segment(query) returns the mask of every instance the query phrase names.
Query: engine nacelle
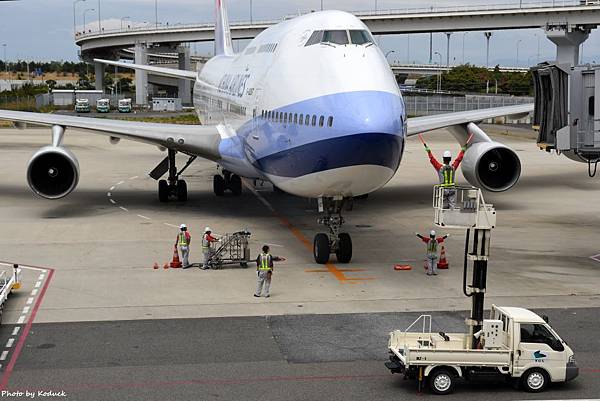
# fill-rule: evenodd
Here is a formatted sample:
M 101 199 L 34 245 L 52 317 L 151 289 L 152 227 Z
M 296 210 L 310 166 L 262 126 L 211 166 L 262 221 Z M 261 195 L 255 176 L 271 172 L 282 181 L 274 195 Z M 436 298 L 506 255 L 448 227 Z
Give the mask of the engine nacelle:
M 516 153 L 511 149 L 500 143 L 491 141 L 489 142 L 477 142 L 471 145 L 466 152 L 464 158 L 462 165 L 462 172 L 468 182 L 472 185 L 493 192 L 500 192 L 505 191 L 511 188 L 516 184 L 520 177 L 521 171 L 521 163 Z
M 33 155 L 28 164 L 27 171 L 27 178 L 30 188 L 38 195 L 47 199 L 59 199 L 69 194 L 76 188 L 79 178 L 79 163 L 73 154 L 67 148 L 52 146 L 47 146 L 42 148 Z

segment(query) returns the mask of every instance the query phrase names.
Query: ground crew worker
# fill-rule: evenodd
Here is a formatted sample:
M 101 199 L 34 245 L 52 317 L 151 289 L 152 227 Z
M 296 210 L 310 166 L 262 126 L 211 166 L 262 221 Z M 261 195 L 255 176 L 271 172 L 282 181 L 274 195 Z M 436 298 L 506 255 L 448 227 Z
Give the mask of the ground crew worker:
M 264 289 L 265 297 L 268 298 L 270 297 L 270 287 L 273 270 L 273 258 L 269 252 L 269 246 L 265 245 L 262 248 L 262 253 L 258 256 L 256 261 L 257 265 L 257 288 L 254 297 L 260 297 L 264 283 Z
M 423 143 L 432 165 L 438 173 L 440 185 L 444 187 L 443 194 L 443 209 L 454 209 L 456 202 L 456 187 L 455 177 L 456 171 L 462 161 L 468 145 L 472 138 L 472 135 L 471 135 L 452 164 L 450 164 L 452 160 L 452 153 L 448 150 L 445 151 L 443 155 L 443 164 L 436 159 L 431 150 L 421 137 Z
M 191 243 L 191 236 L 189 233 L 185 224 L 180 224 L 180 231 L 178 235 L 176 240 L 175 247 L 179 247 L 180 252 L 181 252 L 183 268 L 187 268 L 190 266 L 189 261 L 189 247 Z
M 217 238 L 212 236 L 212 232 L 210 227 L 206 227 L 204 234 L 202 238 L 202 246 L 203 258 L 204 256 L 202 268 L 205 270 L 209 268 L 209 261 L 214 252 L 212 244 L 219 241 Z
M 438 244 L 444 242 L 445 239 L 449 237 L 449 234 L 436 238 L 436 232 L 431 229 L 429 237 L 425 237 L 419 234 L 420 233 L 415 233 L 417 237 L 427 244 L 426 258 L 428 266 L 426 274 L 429 276 L 438 274 L 437 264 L 438 254 L 437 252 L 438 248 Z

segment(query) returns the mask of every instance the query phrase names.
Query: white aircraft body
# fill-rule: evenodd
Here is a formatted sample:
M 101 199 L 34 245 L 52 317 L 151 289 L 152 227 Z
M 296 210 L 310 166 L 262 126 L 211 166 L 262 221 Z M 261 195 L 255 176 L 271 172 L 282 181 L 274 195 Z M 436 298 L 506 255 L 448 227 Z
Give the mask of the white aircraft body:
M 52 144 L 41 149 L 32 157 L 27 170 L 28 183 L 36 194 L 49 199 L 62 198 L 74 190 L 79 180 L 78 159 L 61 144 L 66 128 L 77 128 L 110 136 L 112 144 L 127 138 L 168 149 L 168 156 L 150 175 L 157 180 L 168 172 L 168 180 L 159 180 L 159 197 L 162 202 L 174 197 L 181 201 L 187 200 L 187 185 L 179 176 L 197 156 L 211 160 L 222 167 L 223 173 L 214 176 L 214 193 L 221 196 L 227 189 L 238 195 L 242 190 L 241 177 L 268 181 L 281 190 L 299 196 L 318 199 L 324 217 L 319 220 L 329 228 L 329 233 L 315 236 L 315 260 L 324 264 L 334 252 L 341 263 L 349 262 L 352 255 L 352 244 L 349 234 L 339 232 L 343 223 L 341 211 L 344 204 L 384 186 L 399 168 L 407 136 L 449 126 L 457 141 L 464 144 L 471 133 L 474 139 L 463 161 L 463 173 L 471 184 L 493 191 L 503 191 L 513 186 L 520 176 L 520 162 L 515 153 L 504 145 L 492 141 L 475 123 L 498 116 L 527 114 L 534 109 L 531 104 L 407 119 L 403 99 L 391 69 L 365 24 L 352 14 L 339 11 L 316 12 L 285 21 L 262 32 L 239 54 L 233 53 L 226 9 L 222 0 L 216 0 L 215 56 L 196 72 L 102 60 L 94 61 L 194 81 L 194 104 L 203 125 L 189 126 L 121 121 L 0 110 L 0 119 L 52 126 Z M 188 155 L 190 160 L 183 169 L 177 170 L 175 159 L 177 153 Z

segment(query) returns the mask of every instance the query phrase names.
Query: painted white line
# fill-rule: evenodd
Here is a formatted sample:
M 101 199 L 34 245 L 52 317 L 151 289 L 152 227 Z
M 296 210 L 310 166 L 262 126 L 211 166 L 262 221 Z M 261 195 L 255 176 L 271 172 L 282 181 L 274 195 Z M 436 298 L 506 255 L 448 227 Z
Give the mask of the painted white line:
M 118 187 L 118 185 L 122 185 L 124 182 L 125 181 L 121 181 L 116 184 Z
M 34 289 L 31 291 L 31 295 L 33 296 L 37 295 L 38 291 L 38 289 Z
M 29 297 L 27 300 L 26 304 L 29 305 L 31 305 L 32 304 L 34 299 L 33 297 Z
M 129 178 L 130 180 L 134 180 L 138 178 L 138 176 L 134 176 Z
M 25 315 L 21 315 L 18 320 L 17 323 L 20 324 L 24 323 L 24 322 L 26 318 L 26 316 Z
M 43 273 L 39 275 L 38 279 L 39 281 L 43 281 L 45 278 L 45 273 L 44 275 Z
M 37 281 L 35 285 L 35 288 L 39 288 L 41 285 L 41 281 Z
M 272 212 L 275 213 L 275 210 L 269 202 L 258 192 L 251 186 L 243 182 L 243 185 L 251 191 L 259 200 L 264 205 Z
M 22 314 L 25 314 L 29 313 L 30 307 L 31 306 L 25 306 L 23 309 Z
M 2 361 L 6 359 L 8 355 L 8 351 L 3 351 L 0 356 L 0 360 L 2 360 Z
M 9 338 L 9 339 L 6 344 L 6 348 L 11 348 L 14 342 L 14 338 Z
M 107 195 L 108 197 L 112 197 L 112 193 L 110 192 L 108 192 Z
M 16 326 L 13 330 L 12 335 L 15 336 L 17 335 L 20 330 L 20 326 Z
M 110 191 L 114 191 L 115 187 L 116 186 L 112 186 L 110 189 Z
M 595 261 L 600 262 L 600 254 L 598 254 L 596 255 L 590 256 L 590 260 L 591 259 Z
M 152 219 L 143 215 L 137 214 L 137 216 L 143 219 L 150 220 Z
M 177 226 L 172 224 L 166 223 L 162 223 L 165 225 L 169 227 L 178 228 L 180 227 Z
M 124 207 L 121 206 L 120 209 L 126 212 L 128 212 L 128 209 Z
M 111 198 L 111 199 L 108 200 L 113 204 L 116 204 L 116 201 Z

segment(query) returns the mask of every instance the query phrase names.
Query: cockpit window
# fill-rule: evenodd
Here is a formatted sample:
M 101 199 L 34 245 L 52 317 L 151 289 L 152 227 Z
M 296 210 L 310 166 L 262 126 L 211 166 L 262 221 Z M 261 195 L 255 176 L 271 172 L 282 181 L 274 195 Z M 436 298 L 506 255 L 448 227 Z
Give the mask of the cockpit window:
M 324 31 L 322 42 L 324 43 L 328 43 L 344 45 L 349 43 L 347 32 L 346 30 L 331 30 L 329 31 Z
M 351 30 L 349 31 L 352 44 L 361 45 L 369 43 L 373 43 L 373 40 L 370 34 L 365 30 Z
M 314 31 L 307 42 L 306 42 L 305 46 L 310 46 L 321 42 L 323 37 L 323 32 L 325 31 Z

